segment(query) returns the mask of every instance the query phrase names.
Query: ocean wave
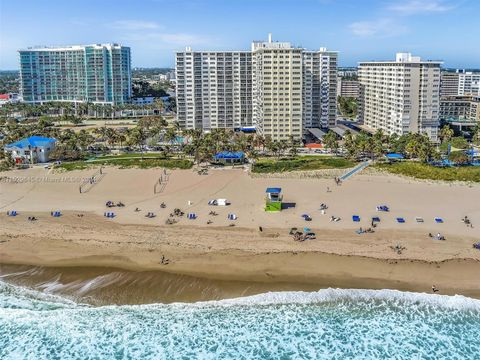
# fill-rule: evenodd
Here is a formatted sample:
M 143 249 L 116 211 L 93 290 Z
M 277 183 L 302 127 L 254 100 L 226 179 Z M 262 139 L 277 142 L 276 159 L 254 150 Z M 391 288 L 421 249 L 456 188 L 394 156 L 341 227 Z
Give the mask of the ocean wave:
M 105 306 L 93 307 L 74 303 L 67 299 L 0 282 L 0 359 L 22 358 L 47 359 L 51 358 L 76 359 L 94 358 L 99 359 L 135 358 L 148 359 L 212 359 L 335 358 L 402 359 L 423 358 L 474 359 L 478 354 L 478 331 L 480 327 L 480 301 L 460 296 L 419 294 L 389 290 L 326 289 L 315 292 L 276 292 L 234 299 L 193 303 Z
M 294 291 L 271 292 L 230 299 L 204 301 L 192 303 L 178 302 L 167 304 L 158 303 L 154 304 L 130 305 L 122 305 L 129 308 L 141 307 L 160 307 L 164 306 L 179 307 L 191 306 L 195 307 L 216 306 L 220 307 L 241 306 L 262 306 L 286 304 L 310 304 L 345 301 L 354 302 L 380 302 L 384 301 L 397 304 L 408 304 L 434 307 L 444 309 L 471 310 L 480 311 L 480 300 L 458 295 L 446 295 L 410 292 L 386 289 L 381 290 L 363 289 L 350 289 L 328 288 L 314 292 Z M 16 285 L 10 284 L 0 281 L 0 307 L 17 307 L 36 308 L 30 304 L 38 305 L 42 303 L 64 307 L 87 306 L 83 304 L 79 304 L 64 296 L 51 294 L 54 289 L 63 286 L 56 281 L 50 281 L 38 287 L 45 291 L 39 291 Z M 94 283 L 101 280 L 95 279 L 86 283 L 68 285 L 78 287 L 78 292 L 83 292 Z M 7 298 L 13 300 L 13 305 L 9 306 Z

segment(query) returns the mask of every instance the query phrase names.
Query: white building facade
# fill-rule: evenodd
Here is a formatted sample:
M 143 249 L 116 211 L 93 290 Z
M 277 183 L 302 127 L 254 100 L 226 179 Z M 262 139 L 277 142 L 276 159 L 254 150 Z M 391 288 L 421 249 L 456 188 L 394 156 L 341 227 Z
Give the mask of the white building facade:
M 309 51 L 286 42 L 273 42 L 270 35 L 268 41 L 253 41 L 251 51 L 193 51 L 188 48 L 185 52 L 176 52 L 177 104 L 177 119 L 181 126 L 188 129 L 236 128 L 253 125 L 260 134 L 270 137 L 274 140 L 286 140 L 292 137 L 300 139 L 307 128 L 336 126 L 336 74 L 338 53 L 321 48 L 317 51 Z
M 440 103 L 440 61 L 422 61 L 419 57 L 415 57 L 408 53 L 398 53 L 395 61 L 363 62 L 359 64 L 359 81 L 361 86 L 360 95 L 360 107 L 359 118 L 363 121 L 366 128 L 375 131 L 380 129 L 388 134 L 425 133 L 433 140 L 437 140 L 438 134 Z
M 176 52 L 176 68 L 177 120 L 182 128 L 209 130 L 216 128 L 233 128 L 252 125 L 252 56 L 250 52 L 244 51 L 193 51 L 188 47 L 185 52 Z

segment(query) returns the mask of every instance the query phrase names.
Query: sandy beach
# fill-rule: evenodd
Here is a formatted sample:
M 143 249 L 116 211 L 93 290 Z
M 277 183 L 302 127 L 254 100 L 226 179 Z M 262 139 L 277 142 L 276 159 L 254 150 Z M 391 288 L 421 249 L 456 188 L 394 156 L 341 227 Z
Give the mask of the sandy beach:
M 279 289 L 312 290 L 326 287 L 390 289 L 430 292 L 433 284 L 444 294 L 460 294 L 480 298 L 480 283 L 477 278 L 480 267 L 480 251 L 473 249 L 471 244 L 480 241 L 480 233 L 475 225 L 480 224 L 480 187 L 417 182 L 390 176 L 357 175 L 338 187 L 332 180 L 306 179 L 253 179 L 242 169 L 211 170 L 208 175 L 199 175 L 191 170 L 171 171 L 163 192 L 154 193 L 154 184 L 164 171 L 105 168 L 104 178 L 83 194 L 78 192 L 79 181 L 92 175 L 96 170 L 75 171 L 59 174 L 38 167 L 24 171 L 14 171 L 0 174 L 9 177 L 0 183 L 0 263 L 61 268 L 113 268 L 127 271 L 177 275 L 217 282 L 218 290 L 202 296 L 191 294 L 182 299 L 189 300 L 230 297 Z M 279 213 L 267 213 L 263 211 L 265 190 L 269 186 L 281 186 L 285 201 L 296 205 Z M 295 243 L 289 233 L 290 227 L 311 227 L 318 239 Z M 196 221 L 182 218 L 175 225 L 164 225 L 174 207 L 198 214 Z M 381 221 L 375 233 L 358 235 L 354 231 L 360 227 L 370 227 L 371 216 L 381 216 Z M 227 198 L 231 206 L 213 208 L 206 203 L 214 198 Z M 115 202 L 122 201 L 126 207 L 106 209 L 105 202 L 109 200 Z M 390 213 L 378 213 L 374 208 L 384 204 L 390 207 Z M 459 220 L 467 215 L 475 226 L 471 229 Z M 428 233 L 445 235 L 446 241 L 440 241 L 429 238 Z M 104 211 L 113 211 L 117 215 L 113 220 L 103 217 Z M 50 211 L 60 210 L 64 214 L 58 218 L 50 217 Z M 394 252 L 391 247 L 399 244 L 404 248 L 401 254 Z M 226 218 L 228 213 L 235 213 L 239 218 L 233 222 Z M 329 206 L 323 216 L 319 209 L 321 202 Z M 7 210 L 15 210 L 20 214 L 15 217 L 6 216 Z M 305 212 L 313 218 L 308 224 L 301 217 Z M 352 215 L 360 215 L 361 223 L 352 223 Z M 150 219 L 145 217 L 146 212 L 154 212 L 157 217 Z M 415 223 L 416 215 L 424 218 L 424 224 Z M 338 222 L 330 222 L 331 215 L 343 218 Z M 396 217 L 405 217 L 405 224 L 397 224 Z M 442 217 L 444 224 L 435 223 L 434 217 Z M 211 210 L 217 211 L 218 216 L 208 216 Z M 27 220 L 28 215 L 39 219 L 33 222 Z M 161 201 L 168 206 L 164 209 L 159 208 Z

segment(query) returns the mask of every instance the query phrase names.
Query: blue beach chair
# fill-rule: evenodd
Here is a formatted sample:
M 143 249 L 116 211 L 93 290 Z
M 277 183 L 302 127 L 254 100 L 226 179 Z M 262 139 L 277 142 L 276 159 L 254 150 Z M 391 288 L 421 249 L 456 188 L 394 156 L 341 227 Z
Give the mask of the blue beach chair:
M 353 215 L 352 218 L 353 221 L 356 222 L 360 222 L 360 216 L 356 215 Z
M 13 211 L 7 211 L 7 215 L 9 216 L 13 216 L 14 217 L 18 215 L 17 211 L 15 210 L 11 210 Z
M 194 213 L 189 213 L 187 216 L 187 218 L 191 220 L 195 220 L 197 217 L 198 216 Z
M 380 218 L 378 217 L 372 217 L 372 222 L 378 222 L 379 223 L 380 222 Z
M 401 217 L 397 217 L 396 219 L 398 223 L 405 223 L 405 219 Z
M 442 218 L 436 217 L 434 219 L 436 223 L 443 223 L 444 222 Z

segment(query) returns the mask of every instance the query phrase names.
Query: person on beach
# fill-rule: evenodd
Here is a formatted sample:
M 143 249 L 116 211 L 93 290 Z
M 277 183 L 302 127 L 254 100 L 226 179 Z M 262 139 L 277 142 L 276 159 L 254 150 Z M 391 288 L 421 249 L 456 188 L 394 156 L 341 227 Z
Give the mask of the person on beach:
M 433 286 L 432 284 L 432 292 L 435 293 L 439 291 L 434 284 Z

